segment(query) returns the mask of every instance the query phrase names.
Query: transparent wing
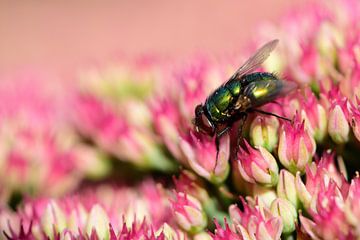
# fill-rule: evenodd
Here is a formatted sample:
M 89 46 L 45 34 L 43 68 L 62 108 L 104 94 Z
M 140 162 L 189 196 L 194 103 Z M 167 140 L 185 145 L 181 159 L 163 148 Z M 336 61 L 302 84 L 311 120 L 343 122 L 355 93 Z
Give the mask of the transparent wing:
M 248 59 L 232 76 L 231 79 L 238 78 L 242 76 L 251 72 L 258 67 L 268 58 L 270 54 L 276 47 L 279 41 L 280 40 L 275 39 L 267 43 L 257 50 L 255 54 Z

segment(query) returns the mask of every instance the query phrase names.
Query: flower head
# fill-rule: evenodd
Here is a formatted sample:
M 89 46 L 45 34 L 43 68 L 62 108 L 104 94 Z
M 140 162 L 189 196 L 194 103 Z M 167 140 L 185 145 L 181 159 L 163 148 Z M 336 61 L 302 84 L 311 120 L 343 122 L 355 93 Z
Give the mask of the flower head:
M 284 122 L 281 128 L 280 132 L 279 141 L 278 154 L 280 161 L 287 169 L 293 173 L 297 171 L 303 172 L 307 166 L 311 161 L 316 149 L 316 144 L 312 136 L 308 132 L 305 128 L 304 123 L 300 121 L 299 116 L 300 115 L 296 115 L 293 123 Z
M 279 239 L 283 228 L 282 220 L 276 216 L 273 216 L 269 210 L 265 207 L 261 205 L 258 201 L 252 204 L 249 204 L 242 200 L 244 210 L 242 211 L 237 207 L 235 205 L 231 205 L 229 209 L 231 219 L 234 225 L 235 230 L 242 238 L 239 239 L 254 239 L 258 238 L 263 239 Z
M 174 230 L 174 234 L 178 231 L 173 221 L 167 193 L 162 189 L 151 181 L 144 181 L 137 189 L 125 187 L 112 187 L 105 185 L 88 188 L 76 194 L 58 199 L 50 199 L 46 198 L 26 201 L 24 205 L 14 217 L 10 226 L 13 232 L 6 232 L 16 237 L 23 233 L 17 231 L 16 227 L 20 225 L 26 229 L 32 224 L 29 228 L 29 236 L 36 237 L 43 235 L 51 239 L 55 239 L 57 235 L 64 236 L 68 235 L 74 238 L 96 236 L 96 239 L 109 239 L 112 235 L 121 236 L 126 236 L 130 235 L 139 239 L 143 236 L 151 235 L 157 233 L 158 236 L 163 235 L 163 223 L 170 224 Z M 0 215 L 0 224 L 3 224 L 3 220 L 7 215 L 6 213 L 11 214 L 10 210 L 3 210 Z M 1 229 L 9 229 L 6 225 L 0 225 Z M 152 204 L 156 202 L 156 207 Z

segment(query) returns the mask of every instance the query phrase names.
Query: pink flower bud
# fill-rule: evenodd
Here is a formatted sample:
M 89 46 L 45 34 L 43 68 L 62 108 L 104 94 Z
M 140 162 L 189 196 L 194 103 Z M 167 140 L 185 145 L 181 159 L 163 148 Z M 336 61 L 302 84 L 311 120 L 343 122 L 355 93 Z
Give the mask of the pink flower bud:
M 185 139 L 183 138 L 180 143 L 180 146 L 186 157 L 189 165 L 197 174 L 207 179 L 212 182 L 217 184 L 223 182 L 227 177 L 230 169 L 229 165 L 230 147 L 230 139 L 229 134 L 226 134 L 221 137 L 219 149 L 218 158 L 216 158 L 217 152 L 216 150 L 215 139 L 204 135 L 197 134 L 191 131 L 189 136 Z
M 271 213 L 275 216 L 277 216 L 281 217 L 283 225 L 283 228 L 282 233 L 285 234 L 289 234 L 295 231 L 297 220 L 297 213 L 296 209 L 292 203 L 285 199 L 281 198 L 278 198 L 272 202 L 270 209 Z
M 314 94 L 309 90 L 305 92 L 305 96 L 301 96 L 301 109 L 300 114 L 301 112 L 301 117 L 305 123 L 305 127 L 314 138 L 317 142 L 322 142 L 327 133 L 327 114 L 325 109 L 318 101 Z
M 297 195 L 295 183 L 295 178 L 293 174 L 284 169 L 283 168 L 280 172 L 280 174 L 279 181 L 277 187 L 277 193 L 278 197 L 286 199 L 292 203 L 296 208 L 297 210 L 300 206 L 300 203 Z
M 256 146 L 260 146 L 265 148 L 270 152 L 274 151 L 273 150 L 276 146 L 278 142 L 278 136 L 277 131 L 278 133 L 279 122 L 277 118 L 273 117 L 269 117 L 257 116 L 252 122 L 250 128 L 250 138 L 252 145 Z
M 306 166 L 311 161 L 316 149 L 315 141 L 311 135 L 305 130 L 304 126 L 304 122 L 300 122 L 299 115 L 296 115 L 293 123 L 285 122 L 283 124 L 280 131 L 278 154 L 281 163 L 292 173 L 296 173 L 297 171 L 304 172 Z
M 176 200 L 172 201 L 172 204 L 175 215 L 175 218 L 179 226 L 186 231 L 193 234 L 199 232 L 205 228 L 207 224 L 207 218 L 205 212 L 204 212 L 200 202 L 195 198 L 182 192 L 178 192 L 180 193 L 176 193 Z
M 263 147 L 252 148 L 245 139 L 245 148 L 240 148 L 238 154 L 238 169 L 243 178 L 247 181 L 251 183 L 257 183 L 269 186 L 276 186 L 278 179 L 278 172 L 279 170 L 275 158 Z
M 348 100 L 346 98 L 342 98 L 340 99 L 335 99 L 332 103 L 329 110 L 328 126 L 328 130 L 329 134 L 334 142 L 338 144 L 344 143 L 348 141 L 350 131 L 349 120 L 349 108 L 350 108 Z

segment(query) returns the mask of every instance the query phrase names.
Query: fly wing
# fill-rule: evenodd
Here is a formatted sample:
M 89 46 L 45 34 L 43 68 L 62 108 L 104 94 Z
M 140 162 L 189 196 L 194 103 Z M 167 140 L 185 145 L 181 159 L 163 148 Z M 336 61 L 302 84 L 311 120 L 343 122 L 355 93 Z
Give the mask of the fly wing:
M 270 54 L 276 47 L 279 41 L 280 40 L 275 39 L 267 43 L 257 50 L 255 54 L 248 59 L 232 76 L 231 79 L 239 78 L 242 76 L 251 72 L 258 67 L 268 58 Z

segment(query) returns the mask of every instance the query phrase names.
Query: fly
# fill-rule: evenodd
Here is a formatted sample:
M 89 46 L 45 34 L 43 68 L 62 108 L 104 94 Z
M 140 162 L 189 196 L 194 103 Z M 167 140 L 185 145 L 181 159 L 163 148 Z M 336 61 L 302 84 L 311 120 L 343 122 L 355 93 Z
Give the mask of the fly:
M 256 108 L 273 101 L 277 98 L 295 89 L 296 85 L 295 83 L 282 80 L 278 78 L 275 74 L 267 72 L 254 72 L 268 57 L 278 44 L 279 40 L 272 40 L 264 45 L 253 55 L 234 73 L 230 79 L 219 87 L 211 94 L 207 98 L 204 103 L 196 106 L 194 123 L 196 132 L 202 132 L 210 136 L 216 136 L 216 147 L 218 153 L 219 147 L 219 141 L 220 137 L 229 131 L 235 122 L 241 121 L 238 134 L 238 144 L 242 136 L 242 128 L 249 112 L 258 112 L 264 114 L 275 116 L 281 119 L 290 120 L 272 113 L 263 111 Z

